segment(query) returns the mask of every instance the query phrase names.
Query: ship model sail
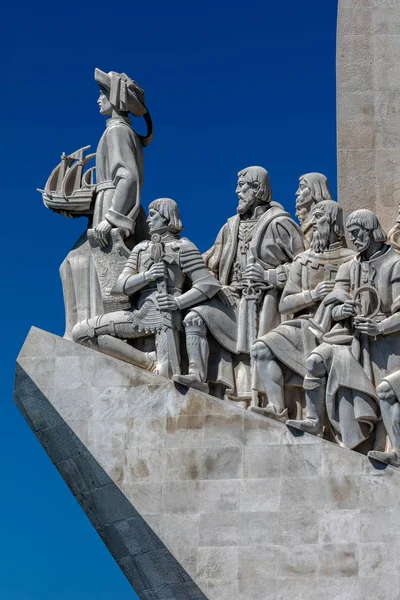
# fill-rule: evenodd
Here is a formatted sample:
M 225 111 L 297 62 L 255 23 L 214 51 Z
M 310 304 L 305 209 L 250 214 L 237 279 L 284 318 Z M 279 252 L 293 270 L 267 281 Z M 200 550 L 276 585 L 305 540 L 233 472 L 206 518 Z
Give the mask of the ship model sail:
M 46 207 L 56 212 L 65 212 L 74 215 L 90 215 L 93 211 L 93 202 L 95 194 L 95 187 L 94 178 L 95 166 L 85 171 L 86 164 L 95 157 L 95 152 L 84 156 L 90 146 L 86 146 L 69 155 L 63 153 L 60 162 L 51 173 L 46 183 L 44 190 L 38 189 L 42 194 L 43 201 Z

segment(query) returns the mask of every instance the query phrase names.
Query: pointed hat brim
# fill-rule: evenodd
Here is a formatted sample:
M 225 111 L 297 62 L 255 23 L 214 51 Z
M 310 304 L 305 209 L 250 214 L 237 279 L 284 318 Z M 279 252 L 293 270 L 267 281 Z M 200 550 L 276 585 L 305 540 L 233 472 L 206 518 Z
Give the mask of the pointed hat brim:
M 135 86 L 142 92 L 137 84 L 128 78 L 126 80 L 122 79 L 120 74 L 112 72 L 106 73 L 95 67 L 94 77 L 96 82 L 101 86 L 110 91 L 110 102 L 116 109 L 129 112 L 136 117 L 144 116 L 147 112 L 147 108 L 142 100 L 138 96 Z M 122 76 L 126 79 L 126 74 Z

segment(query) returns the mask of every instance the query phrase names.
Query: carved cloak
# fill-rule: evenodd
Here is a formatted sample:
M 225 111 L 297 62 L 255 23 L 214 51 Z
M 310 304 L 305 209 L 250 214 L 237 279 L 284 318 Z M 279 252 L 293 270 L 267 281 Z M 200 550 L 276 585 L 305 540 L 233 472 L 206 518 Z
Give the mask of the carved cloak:
M 375 288 L 380 299 L 380 311 L 376 317 L 377 322 L 394 316 L 393 333 L 389 330 L 386 335 L 369 336 L 362 334 L 355 340 L 351 324 L 348 319 L 337 324 L 323 339 L 325 343 L 314 350 L 324 359 L 329 371 L 326 389 L 326 405 L 328 418 L 337 439 L 349 448 L 354 448 L 367 438 L 379 413 L 375 388 L 388 373 L 400 368 L 400 331 L 396 331 L 400 318 L 400 256 L 387 245 L 383 252 L 369 261 L 361 262 L 358 256 L 341 267 L 337 276 L 335 290 L 325 300 L 326 310 L 330 310 L 334 319 L 338 309 L 329 302 L 337 296 L 337 307 L 348 297 L 352 298 L 356 290 L 363 285 L 370 285 Z
M 312 301 L 311 292 L 320 282 L 333 280 L 340 266 L 354 257 L 355 252 L 340 243 L 321 253 L 315 253 L 310 249 L 297 256 L 290 267 L 288 279 L 281 298 L 280 307 L 282 311 L 286 313 L 290 310 L 297 318 L 281 324 L 259 340 L 269 347 L 278 360 L 303 377 L 306 375 L 306 359 L 319 342 L 310 327 L 310 320 L 314 315 L 319 304 Z
M 290 263 L 297 254 L 305 249 L 306 241 L 300 228 L 278 203 L 272 202 L 270 207 L 260 218 L 255 228 L 250 244 L 249 253 L 265 269 L 273 269 Z M 246 327 L 239 317 L 241 296 L 232 286 L 233 292 L 237 294 L 238 303 L 236 307 L 228 307 L 216 296 L 209 301 L 192 309 L 203 319 L 214 339 L 218 342 L 219 346 L 215 351 L 209 375 L 210 381 L 222 383 L 232 390 L 236 388 L 233 361 L 231 354 L 239 356 L 238 339 L 239 327 Z M 229 219 L 218 234 L 215 244 L 204 256 L 208 267 L 215 275 L 222 285 L 229 286 L 232 281 L 232 269 L 237 251 L 240 216 L 236 215 Z M 259 306 L 258 335 L 263 335 L 275 327 L 281 322 L 278 308 L 280 291 L 274 287 L 266 292 Z M 242 394 L 237 390 L 238 395 L 248 398 L 251 393 L 250 377 L 244 376 L 246 389 Z M 249 359 L 249 354 L 243 355 Z

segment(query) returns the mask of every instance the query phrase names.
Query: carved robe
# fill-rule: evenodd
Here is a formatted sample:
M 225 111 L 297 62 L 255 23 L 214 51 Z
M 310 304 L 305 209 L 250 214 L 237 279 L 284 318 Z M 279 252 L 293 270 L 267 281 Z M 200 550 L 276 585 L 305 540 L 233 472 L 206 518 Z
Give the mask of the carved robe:
M 135 228 L 135 221 L 140 209 L 141 188 L 143 184 L 143 149 L 139 138 L 130 125 L 130 119 L 118 116 L 108 119 L 106 123 L 106 129 L 99 142 L 96 154 L 96 198 L 93 219 L 93 227 L 105 219 L 115 227 L 124 227 L 133 234 Z
M 344 320 L 323 337 L 324 343 L 315 350 L 324 360 L 328 368 L 328 377 L 326 389 L 326 407 L 329 420 L 337 438 L 349 448 L 354 448 L 367 438 L 379 415 L 376 393 L 376 387 L 386 375 L 400 368 L 400 257 L 391 247 L 384 245 L 383 249 L 368 261 L 362 261 L 359 256 L 342 266 L 337 275 L 335 289 L 325 300 L 334 320 L 340 320 L 340 305 L 348 298 L 353 298 L 356 291 L 364 286 L 370 286 L 376 290 L 376 294 L 366 290 L 361 292 L 360 297 L 364 314 L 370 314 L 379 298 L 380 309 L 374 320 L 381 322 L 385 334 L 374 337 L 355 334 L 350 319 Z
M 302 377 L 306 375 L 306 359 L 319 342 L 310 327 L 310 320 L 314 316 L 319 304 L 312 299 L 311 292 L 320 282 L 334 280 L 340 266 L 354 257 L 355 252 L 344 246 L 342 242 L 337 242 L 324 252 L 317 253 L 310 249 L 298 255 L 294 260 L 290 267 L 288 279 L 281 297 L 279 309 L 284 314 L 293 314 L 296 318 L 281 324 L 259 340 L 268 346 L 278 360 Z
M 97 225 L 105 218 L 115 227 L 123 228 L 130 232 L 130 237 L 124 241 L 130 248 L 136 243 L 148 237 L 144 212 L 140 204 L 141 187 L 143 182 L 143 151 L 139 137 L 133 130 L 128 118 L 114 117 L 107 121 L 105 130 L 99 142 L 96 154 L 96 196 L 93 213 L 92 227 Z M 102 313 L 104 309 L 98 275 L 93 260 L 90 246 L 85 232 L 60 266 L 66 312 L 66 328 L 65 337 L 70 339 L 73 326 L 83 319 Z
M 301 225 L 301 229 L 303 232 L 306 238 L 308 243 L 311 244 L 312 239 L 313 235 L 313 220 L 311 215 L 310 217 L 305 220 Z

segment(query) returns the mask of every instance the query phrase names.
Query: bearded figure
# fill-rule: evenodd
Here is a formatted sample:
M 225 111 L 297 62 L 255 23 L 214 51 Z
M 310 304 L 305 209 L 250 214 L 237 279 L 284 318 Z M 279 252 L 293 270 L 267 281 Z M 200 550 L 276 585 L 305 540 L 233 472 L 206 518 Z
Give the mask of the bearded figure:
M 246 406 L 251 397 L 250 349 L 256 338 L 268 332 L 280 323 L 280 315 L 278 309 L 279 299 L 286 280 L 286 269 L 298 253 L 304 250 L 306 242 L 301 230 L 279 204 L 273 202 L 269 176 L 266 170 L 261 167 L 253 166 L 239 172 L 236 191 L 239 200 L 236 215 L 230 218 L 218 234 L 215 244 L 205 255 L 207 266 L 223 286 L 222 291 L 210 301 L 192 308 L 184 320 L 190 373 L 174 378 L 179 382 L 207 392 L 209 383 L 220 386 L 219 393 Z
M 256 369 L 256 376 L 253 382 L 254 388 L 261 394 L 265 396 L 266 404 L 251 408 L 256 412 L 283 422 L 287 420 L 290 411 L 298 410 L 294 403 L 289 403 L 288 399 L 296 397 L 293 393 L 293 388 L 302 388 L 304 378 L 307 373 L 305 366 L 308 355 L 318 344 L 318 338 L 313 328 L 314 324 L 313 319 L 322 300 L 333 290 L 335 277 L 340 266 L 350 260 L 356 253 L 346 247 L 344 235 L 343 212 L 340 206 L 332 200 L 326 200 L 315 205 L 311 213 L 313 230 L 311 248 L 296 256 L 290 267 L 289 274 L 279 305 L 279 311 L 283 314 L 295 315 L 294 319 L 286 322 L 257 340 L 252 349 L 252 354 Z
M 315 204 L 324 200 L 332 200 L 327 177 L 320 173 L 309 173 L 299 177 L 299 187 L 296 193 L 296 216 L 298 219 L 302 230 L 309 243 L 312 240 L 314 231 L 312 217 L 312 210 Z
M 385 447 L 385 437 L 378 426 L 373 437 L 374 425 L 380 420 L 377 389 L 388 375 L 400 367 L 400 260 L 400 256 L 386 242 L 386 236 L 375 214 L 368 210 L 359 210 L 350 214 L 346 222 L 346 229 L 359 254 L 339 268 L 334 289 L 325 299 L 325 303 L 319 319 L 323 343 L 313 350 L 307 360 L 304 386 L 306 393 L 307 417 L 302 420 L 287 421 L 291 426 L 316 435 L 322 436 L 325 414 L 333 435 L 337 442 L 350 449 L 374 445 L 374 452 L 380 452 Z M 389 411 L 383 412 L 385 424 L 390 432 Z M 381 393 L 385 394 L 386 386 L 382 384 Z

